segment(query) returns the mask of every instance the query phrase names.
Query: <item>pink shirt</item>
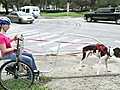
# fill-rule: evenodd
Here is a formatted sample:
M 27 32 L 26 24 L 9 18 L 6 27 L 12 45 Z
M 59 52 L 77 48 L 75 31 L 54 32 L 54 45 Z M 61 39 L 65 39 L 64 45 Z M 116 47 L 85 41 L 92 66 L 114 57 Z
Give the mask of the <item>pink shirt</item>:
M 6 48 L 11 48 L 11 42 L 10 38 L 5 36 L 6 35 L 0 34 L 0 44 L 5 44 L 6 46 Z M 12 51 L 5 53 L 4 54 L 1 50 L 1 55 L 3 56 L 5 54 L 9 54 L 13 52 L 14 51 Z

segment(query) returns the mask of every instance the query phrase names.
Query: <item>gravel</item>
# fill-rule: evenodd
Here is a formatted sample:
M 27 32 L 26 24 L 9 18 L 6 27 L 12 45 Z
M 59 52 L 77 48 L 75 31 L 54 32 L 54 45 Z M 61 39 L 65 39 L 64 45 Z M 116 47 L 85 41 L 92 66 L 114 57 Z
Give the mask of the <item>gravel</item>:
M 53 90 L 120 90 L 120 60 L 114 57 L 110 58 L 108 62 L 108 65 L 109 69 L 113 72 L 106 72 L 105 66 L 103 60 L 102 63 L 100 73 L 102 75 L 98 76 L 95 75 L 97 70 L 98 59 L 96 57 L 92 56 L 87 59 L 84 63 L 85 67 L 82 68 L 82 71 L 80 71 L 78 70 L 79 60 L 81 59 L 81 55 L 80 57 L 74 56 L 58 56 L 56 60 L 56 56 L 38 56 L 36 57 L 36 61 L 38 68 L 42 71 L 46 71 L 49 73 L 41 73 L 45 75 L 45 76 L 52 77 L 52 81 L 49 82 L 45 84 L 48 87 Z M 54 69 L 54 64 L 55 64 L 55 68 Z M 55 63 L 53 62 L 56 62 L 56 65 Z

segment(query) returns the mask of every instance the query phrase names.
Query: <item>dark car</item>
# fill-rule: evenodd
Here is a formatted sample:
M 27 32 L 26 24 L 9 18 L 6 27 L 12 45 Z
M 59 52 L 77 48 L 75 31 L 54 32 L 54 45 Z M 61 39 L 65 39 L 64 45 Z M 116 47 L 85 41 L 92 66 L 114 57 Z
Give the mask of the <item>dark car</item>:
M 120 24 L 120 12 L 116 12 L 116 9 L 111 7 L 107 7 L 109 8 L 98 8 L 95 12 L 91 12 L 84 15 L 84 19 L 88 22 L 92 22 L 92 21 L 96 22 L 101 20 L 102 21 L 114 21 L 118 24 Z

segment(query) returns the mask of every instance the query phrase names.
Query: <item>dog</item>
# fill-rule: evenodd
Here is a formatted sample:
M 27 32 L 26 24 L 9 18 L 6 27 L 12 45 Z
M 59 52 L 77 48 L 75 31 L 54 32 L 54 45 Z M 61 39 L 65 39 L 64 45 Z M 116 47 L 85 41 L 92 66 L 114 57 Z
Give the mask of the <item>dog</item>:
M 99 44 L 88 45 L 84 47 L 83 46 L 82 54 L 82 58 L 79 63 L 79 70 L 82 70 L 82 67 L 84 67 L 82 64 L 84 59 L 85 61 L 89 56 L 91 53 L 92 53 L 99 58 L 98 69 L 96 75 L 100 75 L 100 67 L 102 60 L 105 60 L 105 64 L 107 72 L 111 72 L 112 71 L 108 70 L 108 65 L 107 67 L 108 59 L 113 56 L 114 56 L 118 58 L 120 58 L 120 48 L 119 47 L 113 48 L 107 48 L 105 45 L 101 44 L 97 43 Z

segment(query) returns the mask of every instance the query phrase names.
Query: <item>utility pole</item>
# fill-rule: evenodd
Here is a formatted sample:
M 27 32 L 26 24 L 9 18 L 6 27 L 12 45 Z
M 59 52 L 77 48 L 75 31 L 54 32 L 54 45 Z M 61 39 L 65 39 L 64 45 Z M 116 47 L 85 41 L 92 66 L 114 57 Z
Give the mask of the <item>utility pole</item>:
M 41 10 L 41 0 L 39 0 L 39 7 Z
M 45 2 L 46 10 L 46 14 L 47 12 L 47 4 L 48 4 L 47 0 Z
M 67 16 L 69 16 L 69 11 L 70 13 L 69 9 L 71 1 L 72 0 L 67 0 Z

